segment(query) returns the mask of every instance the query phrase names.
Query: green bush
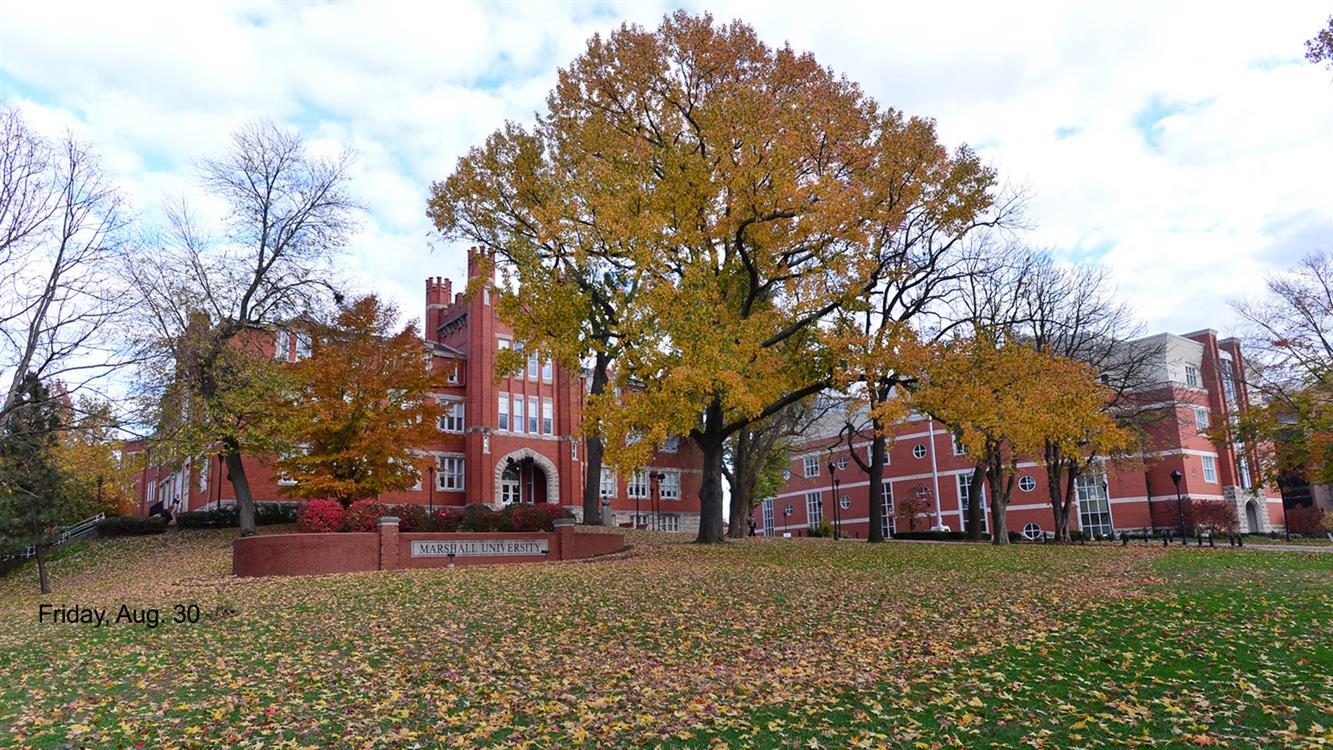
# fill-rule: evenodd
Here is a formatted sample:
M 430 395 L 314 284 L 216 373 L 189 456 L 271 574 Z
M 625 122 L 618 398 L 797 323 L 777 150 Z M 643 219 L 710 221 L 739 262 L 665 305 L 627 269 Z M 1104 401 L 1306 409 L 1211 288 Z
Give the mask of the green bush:
M 898 532 L 893 535 L 895 539 L 906 540 L 954 541 L 963 541 L 967 539 L 967 533 L 963 531 L 938 531 L 929 530 L 925 531 L 914 531 Z M 982 539 L 989 540 L 989 534 L 983 534 Z
M 166 527 L 166 520 L 159 516 L 147 517 L 123 516 L 106 518 L 98 526 L 99 534 L 103 536 L 122 536 L 145 535 L 162 533 Z
M 826 519 L 821 519 L 818 524 L 811 525 L 807 531 L 807 536 L 814 538 L 832 538 L 834 535 L 834 530 L 830 521 Z
M 179 528 L 202 528 L 239 527 L 239 508 L 235 505 L 227 505 L 205 511 L 182 512 L 175 516 Z M 257 525 L 266 525 L 295 523 L 300 505 L 296 503 L 276 503 L 264 502 L 255 504 L 255 519 Z

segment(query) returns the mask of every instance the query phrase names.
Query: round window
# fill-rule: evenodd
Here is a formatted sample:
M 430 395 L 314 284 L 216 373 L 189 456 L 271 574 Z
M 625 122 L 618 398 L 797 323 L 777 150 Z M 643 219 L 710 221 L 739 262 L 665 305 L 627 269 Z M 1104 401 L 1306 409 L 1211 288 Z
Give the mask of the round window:
M 793 512 L 793 505 L 789 503 L 785 505 L 784 512 L 784 516 L 790 516 Z
M 851 499 L 848 495 L 843 495 L 840 499 L 839 504 L 842 509 L 849 509 L 851 505 Z
M 924 444 L 918 444 L 913 447 L 912 452 L 914 456 L 919 459 L 926 457 L 927 450 Z
M 1036 486 L 1036 480 L 1030 475 L 1023 475 L 1019 480 L 1018 484 L 1020 489 L 1025 492 L 1032 491 Z
M 839 457 L 836 463 L 839 470 L 844 470 L 847 466 L 847 461 L 846 457 Z
M 789 480 L 791 477 L 791 471 L 788 469 L 784 469 L 783 474 L 784 481 L 785 480 Z
M 1041 527 L 1035 523 L 1030 522 L 1025 525 L 1022 533 L 1025 539 L 1034 540 L 1040 538 L 1043 533 Z

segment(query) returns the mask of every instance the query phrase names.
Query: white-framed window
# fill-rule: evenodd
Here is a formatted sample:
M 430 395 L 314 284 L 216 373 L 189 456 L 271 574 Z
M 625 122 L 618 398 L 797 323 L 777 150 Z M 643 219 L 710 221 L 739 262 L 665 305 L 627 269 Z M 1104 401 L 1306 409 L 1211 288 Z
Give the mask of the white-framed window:
M 1034 477 L 1030 475 L 1022 475 L 1018 482 L 1019 489 L 1025 492 L 1029 492 L 1036 488 L 1036 481 Z
M 542 365 L 541 377 L 543 382 L 551 382 L 553 378 L 553 365 L 552 361 L 548 359 L 543 362 Z
M 659 496 L 661 500 L 668 501 L 673 501 L 680 500 L 681 496 L 681 473 L 678 471 L 667 470 L 662 472 L 662 476 L 659 486 Z
M 310 333 L 301 332 L 295 333 L 295 360 L 302 360 L 310 357 L 312 352 L 312 342 Z
M 806 456 L 803 460 L 803 476 L 807 478 L 819 476 L 820 472 L 819 460 L 817 456 Z
M 837 459 L 835 464 L 840 471 L 846 469 L 847 465 L 847 459 L 845 456 L 841 456 Z
M 445 409 L 444 413 L 439 418 L 438 426 L 441 431 L 461 434 L 464 430 L 464 419 L 465 403 L 460 400 L 442 400 L 440 402 Z
M 464 490 L 465 466 L 464 456 L 456 455 L 437 455 L 436 489 L 444 491 L 460 491 Z
M 516 394 L 513 398 L 513 426 L 512 428 L 514 432 L 523 432 L 525 423 L 524 416 L 524 397 Z
M 966 446 L 961 443 L 959 435 L 955 433 L 951 433 L 952 449 L 953 455 L 958 456 L 966 455 L 967 451 Z
M 578 460 L 579 454 L 579 440 L 571 440 L 570 445 L 571 459 Z
M 291 486 L 297 484 L 296 480 L 292 479 L 283 472 L 279 471 L 276 477 L 276 483 L 281 486 Z M 294 447 L 298 453 L 302 455 L 309 455 L 310 448 L 306 445 L 298 445 Z
M 668 436 L 663 445 L 661 451 L 669 453 L 674 453 L 678 452 L 680 443 L 680 438 L 677 436 Z
M 1186 384 L 1191 387 L 1199 387 L 1200 383 L 1199 369 L 1191 365 L 1185 365 L 1185 374 Z
M 198 487 L 201 492 L 206 492 L 209 486 L 210 472 L 210 456 L 205 456 L 200 459 L 199 466 L 199 474 Z
M 893 516 L 893 493 L 891 481 L 886 478 L 882 484 L 882 523 L 881 527 L 883 536 L 887 538 L 891 536 L 895 531 L 895 520 Z
M 767 536 L 775 536 L 773 502 L 771 498 L 763 501 L 762 508 L 763 534 Z
M 960 513 L 961 517 L 960 526 L 966 532 L 968 512 L 973 497 L 973 475 L 970 471 L 956 475 L 957 481 Z M 981 514 L 983 531 L 988 530 L 989 520 L 985 512 L 984 501 Z
M 1242 488 L 1247 490 L 1252 488 L 1252 481 L 1249 468 L 1248 459 L 1243 451 L 1237 451 L 1237 463 L 1239 478 Z
M 1080 527 L 1085 534 L 1090 534 L 1098 538 L 1109 537 L 1114 531 L 1112 521 L 1105 474 L 1083 474 L 1076 481 L 1076 495 L 1078 503 Z
M 822 494 L 818 491 L 806 492 L 807 518 L 809 525 L 813 526 L 818 524 L 822 519 Z
M 850 509 L 851 505 L 851 500 L 850 496 L 846 495 L 842 495 L 839 500 L 839 504 L 841 509 L 845 510 Z
M 1211 483 L 1217 483 L 1216 462 L 1214 456 L 1203 456 L 1202 459 L 1204 480 Z
M 534 434 L 539 434 L 540 423 L 539 400 L 535 395 L 528 397 L 528 432 Z
M 538 353 L 530 352 L 527 358 L 527 377 L 531 380 L 537 380 L 539 376 L 541 365 Z
M 1210 424 L 1209 417 L 1209 410 L 1203 407 L 1196 406 L 1192 407 L 1194 415 L 1194 419 L 1196 431 L 1202 432 L 1208 429 Z
M 1028 522 L 1024 527 L 1022 534 L 1025 539 L 1031 540 L 1035 540 L 1039 538 L 1044 534 L 1039 524 L 1032 522 Z
M 447 378 L 447 382 L 451 384 L 458 384 L 460 381 L 460 368 L 456 365 L 450 369 Z
M 616 498 L 616 491 L 617 479 L 614 471 L 607 467 L 602 467 L 599 488 L 600 497 L 605 498 Z
M 510 430 L 510 394 L 505 392 L 501 392 L 498 397 L 498 429 L 503 430 Z
M 667 532 L 680 532 L 680 516 L 677 514 L 662 514 L 659 518 L 659 530 Z
M 632 472 L 627 482 L 627 497 L 631 499 L 645 499 L 649 497 L 649 482 L 647 469 Z
M 501 502 L 506 505 L 521 502 L 521 484 L 518 470 L 513 466 L 509 466 L 502 472 L 501 481 Z
M 550 398 L 544 398 L 542 401 L 542 433 L 548 435 L 553 434 L 553 400 Z
M 1231 360 L 1221 360 L 1221 367 L 1224 392 L 1228 403 L 1233 410 L 1237 405 L 1237 396 L 1234 367 Z
M 279 329 L 276 333 L 274 359 L 286 360 L 290 360 L 291 342 L 291 333 L 284 329 Z
M 912 450 L 913 457 L 920 459 L 925 457 L 927 453 L 927 447 L 923 444 L 916 444 Z
M 511 339 L 501 336 L 497 338 L 497 348 L 500 350 L 509 350 L 513 345 Z

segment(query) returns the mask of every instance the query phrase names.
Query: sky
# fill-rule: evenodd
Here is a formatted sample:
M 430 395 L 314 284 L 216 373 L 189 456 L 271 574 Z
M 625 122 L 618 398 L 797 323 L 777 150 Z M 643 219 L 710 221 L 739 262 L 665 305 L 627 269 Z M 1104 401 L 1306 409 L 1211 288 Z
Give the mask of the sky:
M 1302 44 L 1325 24 L 1331 8 L 1317 3 L 1137 3 L 867 3 L 716 2 L 682 7 L 752 24 L 769 45 L 791 44 L 858 83 L 881 104 L 935 119 L 945 144 L 970 144 L 1010 183 L 1029 192 L 1027 243 L 1049 249 L 1063 262 L 1104 264 L 1149 331 L 1231 330 L 1229 300 L 1260 294 L 1265 277 L 1333 243 L 1333 71 L 1304 61 Z M 678 5 L 646 2 L 486 3 L 442 2 L 226 3 L 41 3 L 0 0 L 0 98 L 19 107 L 33 127 L 53 135 L 68 130 L 94 147 L 148 226 L 159 221 L 162 202 L 181 194 L 200 202 L 196 161 L 224 150 L 232 130 L 262 116 L 300 129 L 317 150 L 350 146 L 358 155 L 351 189 L 370 211 L 340 265 L 360 288 L 389 297 L 410 317 L 421 317 L 426 276 L 463 277 L 466 247 L 437 237 L 425 215 L 429 185 L 448 176 L 460 155 L 509 120 L 531 124 L 561 68 L 581 52 L 588 38 L 628 22 L 652 27 Z

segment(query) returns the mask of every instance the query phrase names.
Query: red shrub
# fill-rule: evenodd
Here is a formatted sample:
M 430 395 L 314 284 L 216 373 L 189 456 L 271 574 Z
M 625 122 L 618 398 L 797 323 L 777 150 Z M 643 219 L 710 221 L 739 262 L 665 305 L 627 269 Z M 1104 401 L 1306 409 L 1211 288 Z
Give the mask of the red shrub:
M 1237 520 L 1234 508 L 1227 503 L 1212 501 L 1192 501 L 1186 509 L 1186 521 L 1196 532 L 1205 534 L 1210 533 L 1221 535 L 1229 535 L 1237 532 Z
M 393 515 L 384 505 L 369 499 L 355 501 L 347 509 L 345 525 L 345 530 L 353 532 L 368 532 L 375 531 L 379 518 Z
M 346 513 L 341 504 L 334 500 L 310 500 L 302 505 L 298 513 L 297 522 L 298 530 L 302 532 L 319 532 L 324 533 L 341 531 L 344 525 Z
M 461 509 L 455 508 L 442 508 L 435 511 L 434 515 L 435 527 L 436 531 L 452 533 L 458 531 L 463 521 L 463 513 Z
M 400 523 L 400 531 L 407 533 L 413 532 L 428 531 L 430 525 L 425 509 L 418 505 L 411 505 L 404 504 L 395 507 L 392 514 L 398 516 Z
M 1307 536 L 1320 536 L 1329 531 L 1333 531 L 1333 514 L 1312 506 L 1296 506 L 1286 510 L 1286 525 L 1291 532 Z

